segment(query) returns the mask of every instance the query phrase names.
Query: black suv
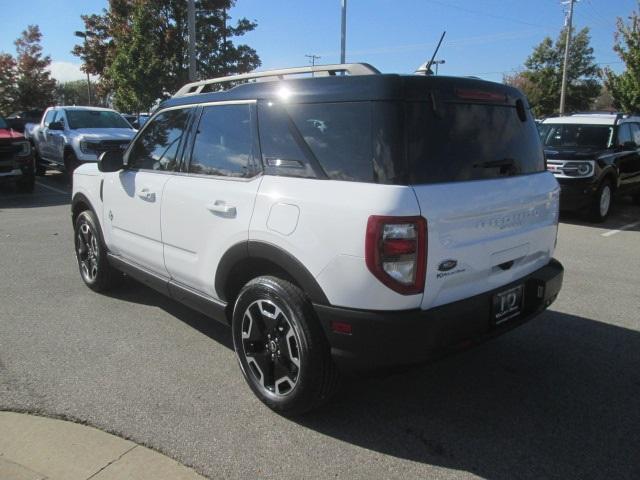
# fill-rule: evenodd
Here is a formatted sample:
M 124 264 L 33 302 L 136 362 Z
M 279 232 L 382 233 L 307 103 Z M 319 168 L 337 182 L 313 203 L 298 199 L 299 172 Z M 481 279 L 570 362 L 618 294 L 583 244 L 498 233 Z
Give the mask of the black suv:
M 561 186 L 560 210 L 579 210 L 587 213 L 594 222 L 603 222 L 609 215 L 615 194 L 627 194 L 632 195 L 636 203 L 640 203 L 640 118 L 621 114 L 582 113 L 569 116 L 546 119 L 539 127 L 540 136 L 544 145 L 548 170 L 553 173 Z

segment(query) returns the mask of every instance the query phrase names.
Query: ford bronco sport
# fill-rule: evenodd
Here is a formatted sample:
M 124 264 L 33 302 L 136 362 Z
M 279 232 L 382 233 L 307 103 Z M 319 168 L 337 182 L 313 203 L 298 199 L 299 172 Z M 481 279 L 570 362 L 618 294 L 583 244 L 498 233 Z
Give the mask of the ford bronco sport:
M 603 222 L 610 213 L 615 194 L 631 194 L 636 203 L 640 203 L 640 117 L 618 114 L 584 113 L 546 119 L 539 127 L 546 154 L 548 169 L 556 176 L 561 187 L 561 209 L 586 212 L 594 222 Z
M 98 292 L 117 284 L 121 271 L 230 326 L 238 362 L 251 389 L 268 407 L 286 414 L 302 413 L 323 403 L 335 389 L 341 374 L 419 363 L 452 349 L 505 332 L 540 313 L 554 301 L 562 284 L 563 268 L 553 257 L 557 234 L 559 187 L 553 175 L 546 171 L 542 146 L 525 97 L 515 88 L 473 79 L 382 74 L 367 64 L 342 64 L 261 72 L 188 84 L 158 108 L 125 152 L 104 152 L 97 164 L 85 164 L 74 172 L 72 210 L 77 259 L 82 280 Z

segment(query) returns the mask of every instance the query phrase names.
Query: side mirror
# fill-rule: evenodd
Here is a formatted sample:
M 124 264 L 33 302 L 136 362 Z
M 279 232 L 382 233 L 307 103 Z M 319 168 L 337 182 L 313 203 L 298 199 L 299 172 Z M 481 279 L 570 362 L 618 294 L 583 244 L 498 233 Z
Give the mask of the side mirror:
M 98 158 L 98 167 L 99 171 L 104 172 L 115 172 L 124 169 L 124 161 L 123 152 L 113 150 L 115 151 L 106 151 L 101 154 Z
M 626 141 L 628 142 L 624 142 L 622 146 L 622 150 L 626 151 L 635 150 L 639 147 L 638 146 L 635 142 L 631 141 Z
M 56 122 L 51 122 L 48 127 L 50 131 L 51 130 L 62 131 L 64 130 L 64 126 L 62 122 L 58 121 L 54 121 Z

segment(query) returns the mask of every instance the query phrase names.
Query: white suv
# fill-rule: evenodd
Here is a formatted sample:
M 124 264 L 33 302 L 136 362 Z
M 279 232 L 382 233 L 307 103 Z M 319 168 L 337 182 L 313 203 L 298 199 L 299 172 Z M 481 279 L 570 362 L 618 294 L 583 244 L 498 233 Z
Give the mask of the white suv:
M 563 268 L 553 257 L 557 233 L 559 184 L 546 169 L 540 141 L 525 98 L 513 87 L 466 78 L 383 75 L 367 64 L 347 64 L 279 70 L 204 81 L 187 85 L 157 110 L 124 153 L 106 151 L 96 165 L 84 165 L 74 172 L 72 210 L 78 264 L 84 282 L 97 292 L 113 286 L 125 273 L 218 320 L 231 325 L 237 358 L 249 386 L 266 405 L 284 414 L 302 413 L 324 402 L 335 389 L 341 374 L 418 363 L 505 331 L 539 314 L 555 299 L 561 287 Z M 228 84 L 236 86 L 225 91 L 205 92 Z M 313 78 L 287 78 L 309 72 Z

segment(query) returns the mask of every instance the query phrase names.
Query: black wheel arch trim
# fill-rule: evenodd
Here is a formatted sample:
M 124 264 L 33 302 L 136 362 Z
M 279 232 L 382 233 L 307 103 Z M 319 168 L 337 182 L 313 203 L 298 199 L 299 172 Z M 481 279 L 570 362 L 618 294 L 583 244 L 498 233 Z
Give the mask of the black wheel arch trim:
M 215 289 L 220 299 L 226 302 L 230 302 L 227 293 L 229 278 L 236 266 L 249 259 L 260 259 L 276 265 L 287 273 L 302 289 L 314 304 L 329 305 L 327 297 L 313 275 L 309 271 L 298 259 L 278 246 L 267 242 L 251 240 L 236 244 L 225 253 L 219 262 L 215 277 Z

